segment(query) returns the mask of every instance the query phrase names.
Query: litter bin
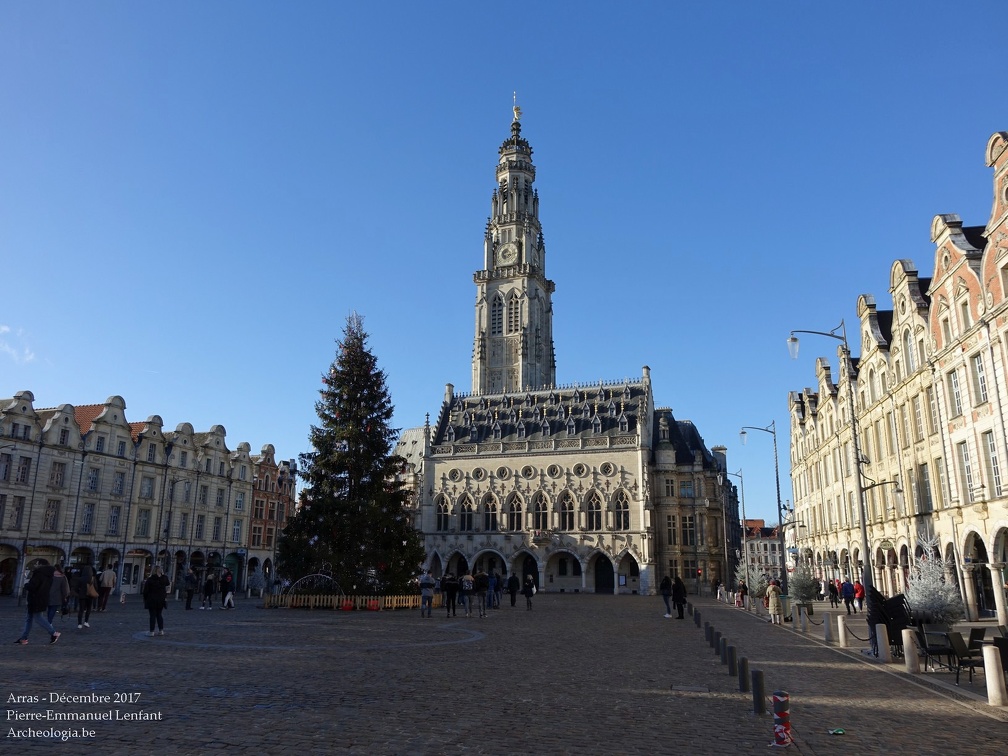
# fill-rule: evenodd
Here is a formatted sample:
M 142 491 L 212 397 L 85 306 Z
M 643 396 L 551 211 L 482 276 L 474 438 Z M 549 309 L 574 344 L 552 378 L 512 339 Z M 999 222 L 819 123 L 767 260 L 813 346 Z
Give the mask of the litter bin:
M 786 619 L 791 616 L 791 599 L 789 595 L 785 594 L 781 594 L 780 597 L 782 615 L 781 616 Z

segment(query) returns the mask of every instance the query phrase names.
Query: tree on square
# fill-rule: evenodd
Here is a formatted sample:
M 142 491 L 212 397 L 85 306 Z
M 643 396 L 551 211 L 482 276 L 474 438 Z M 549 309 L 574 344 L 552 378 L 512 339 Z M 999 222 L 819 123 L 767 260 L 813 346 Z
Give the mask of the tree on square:
M 320 424 L 310 426 L 311 451 L 299 455 L 303 488 L 297 513 L 290 519 L 278 543 L 278 570 L 291 580 L 328 570 L 344 594 L 402 593 L 408 591 L 424 557 L 421 535 L 413 529 L 406 506 L 408 493 L 397 477 L 406 461 L 391 452 L 399 431 L 389 426 L 394 407 L 386 387 L 386 376 L 369 350 L 361 316 L 355 313 L 348 317 L 334 362 L 322 377 L 323 386 L 315 406 Z

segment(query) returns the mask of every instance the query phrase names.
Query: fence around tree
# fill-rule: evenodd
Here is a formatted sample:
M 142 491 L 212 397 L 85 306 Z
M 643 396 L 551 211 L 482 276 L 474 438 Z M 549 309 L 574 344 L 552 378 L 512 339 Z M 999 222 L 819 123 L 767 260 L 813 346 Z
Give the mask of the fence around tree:
M 263 596 L 264 608 L 322 609 L 352 611 L 385 611 L 402 609 L 413 610 L 420 609 L 422 597 L 418 594 L 412 595 L 394 595 L 380 596 L 328 594 L 285 593 Z M 441 593 L 433 596 L 433 607 L 438 608 L 443 606 Z

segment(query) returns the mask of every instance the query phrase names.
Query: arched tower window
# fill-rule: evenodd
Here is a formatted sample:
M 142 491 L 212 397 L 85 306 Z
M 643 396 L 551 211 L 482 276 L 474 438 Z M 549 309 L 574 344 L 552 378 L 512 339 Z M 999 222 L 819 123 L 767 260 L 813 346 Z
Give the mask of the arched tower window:
M 538 530 L 544 530 L 548 529 L 548 503 L 544 494 L 540 492 L 536 496 L 534 503 L 533 518 L 533 529 Z
M 498 336 L 503 334 L 503 319 L 504 305 L 503 300 L 500 294 L 496 294 L 493 298 L 491 305 L 490 332 L 492 336 Z
M 586 516 L 586 529 L 597 531 L 602 529 L 602 513 L 601 504 L 596 493 L 592 492 L 589 496 L 585 506 Z
M 521 326 L 520 307 L 520 301 L 517 295 L 513 294 L 508 298 L 507 309 L 507 333 L 515 333 L 519 332 Z
M 443 497 L 439 497 L 437 501 L 436 510 L 436 530 L 439 532 L 445 532 L 449 530 L 450 524 L 450 518 L 448 505 Z
M 507 507 L 508 529 L 511 531 L 520 531 L 523 529 L 522 524 L 522 512 L 521 501 L 515 494 L 507 501 Z
M 474 530 L 474 508 L 470 499 L 464 499 L 460 507 L 460 530 L 464 532 L 470 532 Z
M 615 495 L 613 504 L 614 518 L 614 525 L 616 530 L 630 530 L 630 518 L 629 503 L 627 495 L 625 491 L 620 490 Z
M 560 530 L 566 531 L 570 531 L 574 530 L 574 504 L 570 493 L 565 491 L 561 495 L 559 504 Z
M 498 512 L 496 503 L 492 496 L 488 494 L 483 500 L 484 527 L 484 531 L 491 532 L 498 530 Z

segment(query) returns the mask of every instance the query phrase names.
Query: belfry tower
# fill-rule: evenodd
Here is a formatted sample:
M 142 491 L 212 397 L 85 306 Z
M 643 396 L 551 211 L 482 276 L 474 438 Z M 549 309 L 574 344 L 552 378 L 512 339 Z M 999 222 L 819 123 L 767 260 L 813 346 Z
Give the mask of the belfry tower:
M 520 109 L 515 105 L 510 137 L 500 147 L 496 175 L 497 184 L 491 198 L 491 214 L 486 224 L 483 268 L 473 275 L 477 290 L 475 310 L 475 337 L 473 353 L 473 394 L 495 394 L 534 390 L 555 384 L 555 357 L 552 330 L 552 295 L 555 283 L 545 277 L 545 247 L 539 219 L 539 198 L 533 186 L 535 176 L 531 146 L 521 135 Z

